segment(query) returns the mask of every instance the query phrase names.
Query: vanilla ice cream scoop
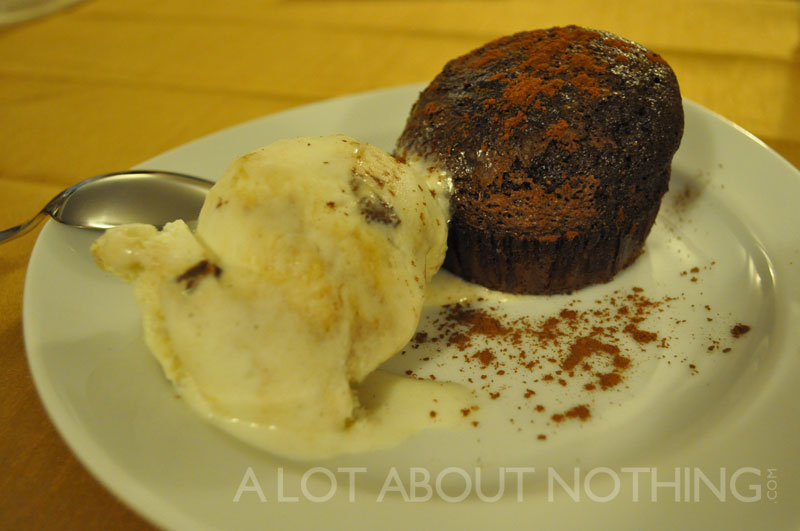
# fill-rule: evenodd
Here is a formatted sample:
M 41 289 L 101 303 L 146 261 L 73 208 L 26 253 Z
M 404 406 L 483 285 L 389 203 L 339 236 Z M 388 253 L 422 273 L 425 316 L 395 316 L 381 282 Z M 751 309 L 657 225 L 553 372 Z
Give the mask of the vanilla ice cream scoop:
M 358 387 L 378 366 L 400 350 L 414 334 L 422 308 L 426 283 L 441 265 L 446 248 L 447 212 L 441 199 L 444 183 L 423 175 L 374 146 L 342 135 L 282 140 L 236 159 L 209 193 L 194 233 L 180 220 L 160 230 L 142 224 L 112 228 L 95 243 L 92 250 L 100 266 L 133 283 L 142 314 L 147 343 L 171 381 L 194 407 L 237 435 L 284 455 L 312 457 L 385 446 L 431 423 L 429 398 L 439 405 L 435 423 L 457 418 L 468 397 L 451 385 L 386 377 L 370 378 L 368 395 L 390 397 L 390 403 L 373 403 Z M 387 414 L 404 416 L 392 430 Z M 389 394 L 374 386 L 391 386 Z

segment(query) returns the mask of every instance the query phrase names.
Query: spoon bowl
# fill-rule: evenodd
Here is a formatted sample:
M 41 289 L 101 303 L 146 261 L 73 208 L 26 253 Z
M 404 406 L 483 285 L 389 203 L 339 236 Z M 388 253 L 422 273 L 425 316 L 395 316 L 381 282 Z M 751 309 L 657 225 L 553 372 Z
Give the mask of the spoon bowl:
M 197 177 L 171 172 L 143 170 L 133 170 L 92 177 L 67 188 L 56 196 L 33 218 L 27 222 L 0 232 L 0 243 L 25 234 L 48 216 L 63 224 L 81 228 L 104 229 L 128 223 L 145 223 L 161 227 L 168 222 L 178 219 L 189 221 L 196 220 L 209 189 L 214 183 Z

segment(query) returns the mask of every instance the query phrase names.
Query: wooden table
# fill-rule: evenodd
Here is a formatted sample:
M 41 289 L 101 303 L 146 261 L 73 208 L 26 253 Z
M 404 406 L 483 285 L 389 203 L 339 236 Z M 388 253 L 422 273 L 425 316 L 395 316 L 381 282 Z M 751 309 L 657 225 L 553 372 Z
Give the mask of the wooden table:
M 570 24 L 607 29 L 637 41 L 661 53 L 676 70 L 684 95 L 747 128 L 795 165 L 800 166 L 800 3 L 795 1 L 681 0 L 654 3 L 648 0 L 553 2 L 494 1 L 398 2 L 371 0 L 318 2 L 249 0 L 203 1 L 92 0 L 40 19 L 0 29 L 0 228 L 26 220 L 60 189 L 87 176 L 124 169 L 163 151 L 215 130 L 280 110 L 339 95 L 431 79 L 446 61 L 495 37 L 520 30 Z M 0 408 L 0 529 L 144 529 L 149 525 L 109 494 L 75 459 L 49 421 L 39 401 L 27 367 L 22 336 L 21 307 L 26 264 L 36 237 L 34 233 L 0 247 L 0 350 L 3 363 Z

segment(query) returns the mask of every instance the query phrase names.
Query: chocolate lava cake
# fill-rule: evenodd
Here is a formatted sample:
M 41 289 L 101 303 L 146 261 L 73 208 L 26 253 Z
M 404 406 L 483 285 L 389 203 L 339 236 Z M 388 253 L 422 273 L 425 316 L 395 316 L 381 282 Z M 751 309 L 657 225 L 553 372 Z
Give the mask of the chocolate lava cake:
M 683 108 L 677 80 L 669 65 L 657 54 L 633 42 L 607 32 L 571 26 L 519 33 L 498 39 L 449 62 L 418 98 L 398 141 L 396 154 L 409 160 L 416 159 L 449 172 L 453 182 L 446 268 L 464 278 L 493 289 L 516 293 L 563 293 L 608 280 L 638 257 L 657 214 L 663 194 L 667 191 L 672 157 L 679 146 L 683 130 Z

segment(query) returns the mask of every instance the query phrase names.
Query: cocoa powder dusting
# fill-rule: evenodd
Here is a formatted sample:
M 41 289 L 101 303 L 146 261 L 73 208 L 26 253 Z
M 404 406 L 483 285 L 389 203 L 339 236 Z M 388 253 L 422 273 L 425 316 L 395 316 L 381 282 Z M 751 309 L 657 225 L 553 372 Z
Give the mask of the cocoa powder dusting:
M 626 325 L 623 331 L 631 335 L 635 341 L 641 344 L 649 343 L 658 339 L 657 334 L 639 329 L 633 323 Z
M 621 350 L 617 346 L 610 344 L 603 343 L 592 337 L 578 337 L 569 347 L 569 355 L 561 364 L 562 369 L 567 370 L 571 370 L 579 364 L 583 362 L 587 357 L 597 353 L 604 353 L 614 355 L 618 354 Z
M 473 355 L 472 358 L 477 358 L 483 366 L 483 367 L 487 367 L 495 358 L 494 354 L 488 349 L 484 349 Z
M 578 419 L 582 421 L 587 421 L 591 416 L 590 408 L 586 405 L 580 405 L 572 408 L 563 413 L 552 414 L 551 419 L 555 422 L 559 423 L 569 419 Z
M 613 372 L 612 373 L 600 374 L 598 380 L 600 385 L 602 389 L 605 389 L 616 386 L 618 384 L 622 381 L 622 377 L 619 373 Z
M 509 71 L 493 78 L 505 84 L 501 99 L 492 105 L 493 118 L 502 122 L 502 138 L 509 139 L 518 128 L 526 113 L 531 109 L 543 111 L 555 95 L 568 89 L 583 92 L 591 99 L 600 99 L 611 93 L 608 88 L 601 85 L 597 75 L 605 73 L 610 65 L 608 61 L 589 51 L 592 43 L 598 41 L 598 33 L 573 26 L 562 28 L 554 28 L 545 33 L 530 33 L 522 37 L 502 39 L 484 49 L 480 55 L 471 59 L 470 64 L 471 68 L 479 68 L 496 61 L 507 61 L 509 57 L 521 57 L 519 64 Z M 564 140 L 564 124 L 554 124 L 545 136 L 557 140 Z M 567 149 L 576 148 L 575 142 L 566 142 Z M 512 108 L 519 108 L 521 112 L 514 114 L 508 113 Z M 618 40 L 626 45 L 630 51 L 630 44 Z
M 438 375 L 439 379 L 466 382 L 475 393 L 502 405 L 513 400 L 515 406 L 508 421 L 516 426 L 534 425 L 539 433 L 543 424 L 553 429 L 574 418 L 583 422 L 591 420 L 593 403 L 604 393 L 621 392 L 626 389 L 628 376 L 641 360 L 652 360 L 654 355 L 670 364 L 674 360 L 686 362 L 690 374 L 697 374 L 699 368 L 680 353 L 669 351 L 672 335 L 691 315 L 682 314 L 679 318 L 669 317 L 668 309 L 675 308 L 682 312 L 686 300 L 684 295 L 651 297 L 640 287 L 612 290 L 594 301 L 566 300 L 559 309 L 536 315 L 514 313 L 516 306 L 490 302 L 480 298 L 474 301 L 448 304 L 424 313 L 418 332 L 402 354 L 408 354 L 424 345 L 418 357 L 420 361 L 431 361 L 436 366 L 426 365 L 426 379 L 436 379 L 437 375 L 427 370 L 447 367 L 448 375 Z M 706 337 L 699 347 L 711 355 L 732 351 L 722 338 Z M 737 338 L 749 332 L 750 326 L 739 323 L 729 329 L 731 337 Z M 691 305 L 705 323 L 711 305 Z M 436 352 L 447 360 L 436 363 Z M 412 377 L 420 378 L 415 371 L 408 371 Z M 471 410 L 463 409 L 462 414 L 467 417 Z M 464 376 L 453 376 L 453 369 Z
M 482 300 L 449 304 L 423 319 L 424 332 L 418 332 L 404 353 L 411 352 L 422 344 L 437 345 L 437 350 L 454 349 L 459 353 L 447 358 L 462 360 L 463 366 L 459 371 L 469 376 L 465 379 L 491 400 L 504 400 L 503 390 L 508 388 L 506 378 L 523 379 L 523 398 L 529 399 L 537 394 L 537 386 L 554 386 L 576 390 L 587 397 L 593 393 L 608 392 L 622 386 L 640 350 L 648 346 L 662 349 L 665 338 L 642 328 L 646 320 L 661 307 L 670 303 L 671 298 L 650 299 L 639 287 L 625 292 L 618 290 L 592 305 L 581 305 L 579 300 L 570 301 L 553 314 L 512 316 Z M 582 400 L 581 404 L 546 417 L 540 416 L 546 409 L 542 403 L 526 407 L 531 423 L 549 420 L 558 424 L 573 417 L 585 422 L 591 418 L 590 404 Z
M 731 329 L 731 335 L 735 338 L 739 338 L 744 334 L 750 331 L 750 326 L 740 323 L 736 325 Z

